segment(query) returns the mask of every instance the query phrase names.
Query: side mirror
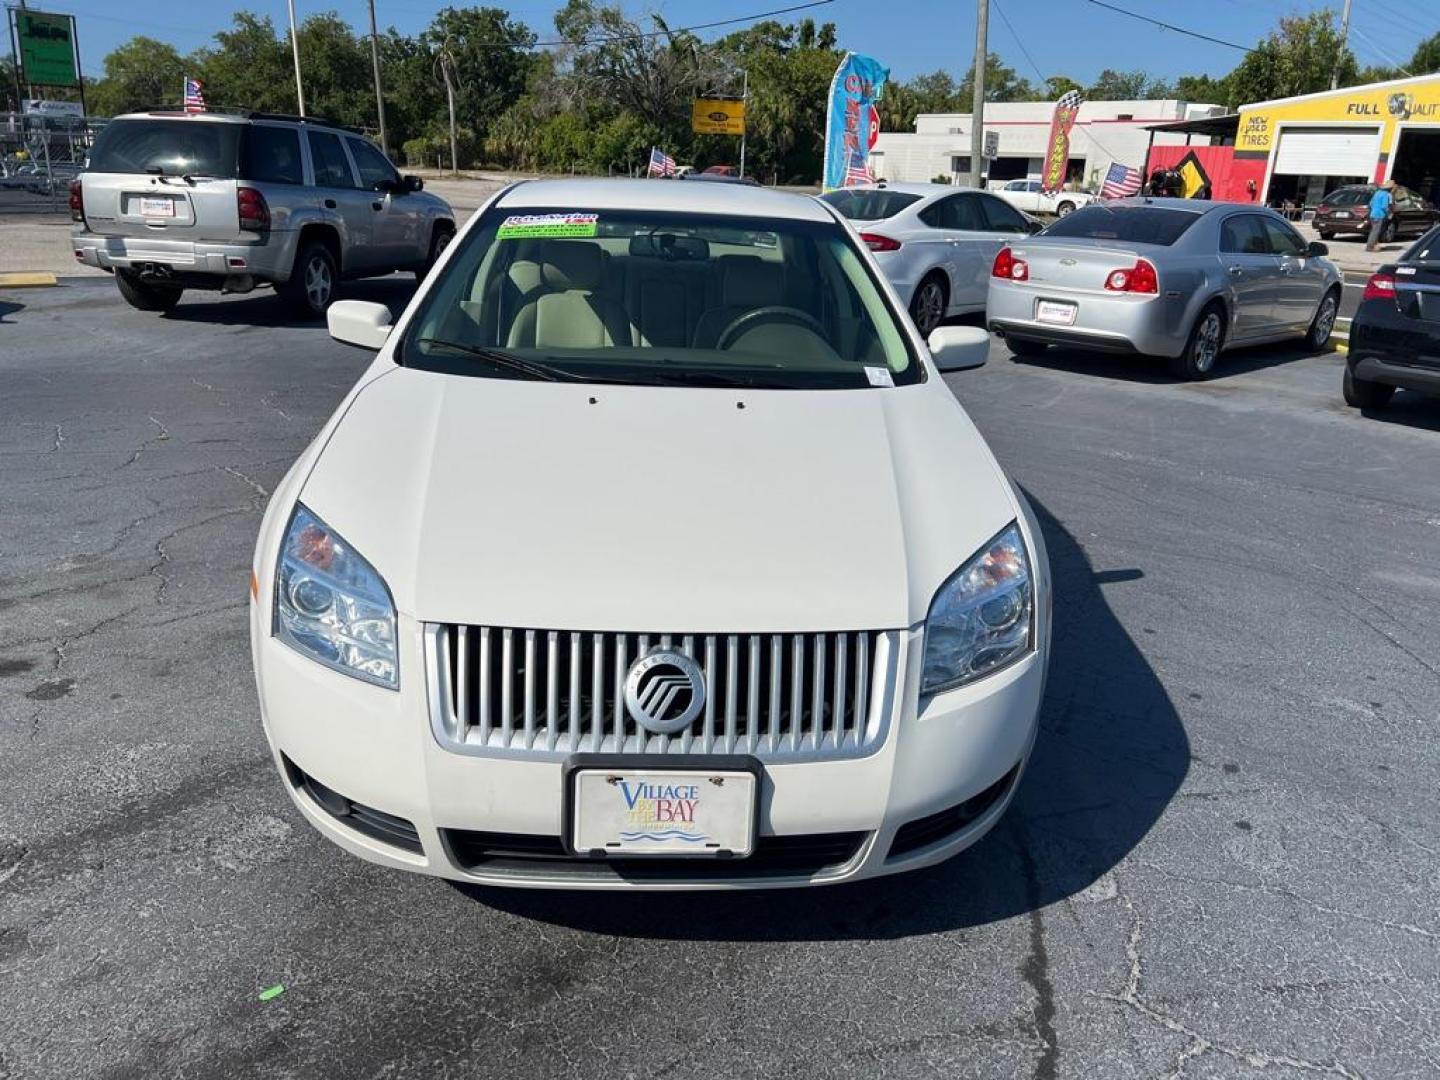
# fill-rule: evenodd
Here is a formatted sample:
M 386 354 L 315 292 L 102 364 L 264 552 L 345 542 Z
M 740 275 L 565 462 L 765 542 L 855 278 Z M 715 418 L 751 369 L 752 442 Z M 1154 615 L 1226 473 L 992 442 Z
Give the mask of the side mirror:
M 408 192 L 420 192 L 424 186 L 424 181 L 420 176 L 406 174 L 401 181 L 401 190 Z
M 327 311 L 327 325 L 330 336 L 339 342 L 371 350 L 379 350 L 386 342 L 392 327 L 392 315 L 385 305 L 371 302 L 352 300 L 340 300 L 331 304 Z
M 982 366 L 988 358 L 990 339 L 988 332 L 982 328 L 970 326 L 938 327 L 930 333 L 927 344 L 937 368 L 944 372 L 965 370 Z
M 1307 251 L 1307 257 L 1322 257 L 1328 255 L 1329 250 L 1327 244 L 1317 241 L 1312 241 L 1308 244 Z

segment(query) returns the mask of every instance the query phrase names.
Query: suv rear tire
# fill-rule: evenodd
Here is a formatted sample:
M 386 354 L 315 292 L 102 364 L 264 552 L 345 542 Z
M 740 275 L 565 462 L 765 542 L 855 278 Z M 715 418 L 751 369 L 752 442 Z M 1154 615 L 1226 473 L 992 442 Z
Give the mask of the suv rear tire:
M 289 305 L 302 315 L 321 317 L 335 297 L 335 288 L 338 275 L 334 257 L 327 245 L 319 241 L 309 241 L 303 245 L 298 253 L 289 279 L 277 287 L 277 292 Z
M 1344 399 L 1348 405 L 1365 411 L 1381 409 L 1388 404 L 1395 392 L 1395 387 L 1389 385 L 1356 378 L 1351 369 L 1347 366 L 1343 376 L 1342 389 Z
M 117 269 L 115 275 L 117 286 L 123 298 L 133 307 L 141 311 L 154 312 L 168 312 L 174 309 L 183 295 L 184 289 L 180 286 L 158 285 L 146 282 L 129 271 Z

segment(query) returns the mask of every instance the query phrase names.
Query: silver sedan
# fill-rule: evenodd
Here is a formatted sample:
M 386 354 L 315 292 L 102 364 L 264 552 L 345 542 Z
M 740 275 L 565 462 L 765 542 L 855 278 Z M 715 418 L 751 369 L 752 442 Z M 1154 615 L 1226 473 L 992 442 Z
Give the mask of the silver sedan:
M 1256 206 L 1177 199 L 1135 198 L 1092 204 L 1052 224 L 1039 234 L 1005 248 L 996 255 L 989 283 L 987 321 L 1017 356 L 1035 355 L 1051 345 L 1165 357 L 1179 377 L 1201 380 L 1211 373 L 1221 352 L 1234 347 L 1303 336 L 1307 348 L 1317 352 L 1327 346 L 1339 307 L 1342 279 L 1322 243 L 1307 243 L 1280 215 Z

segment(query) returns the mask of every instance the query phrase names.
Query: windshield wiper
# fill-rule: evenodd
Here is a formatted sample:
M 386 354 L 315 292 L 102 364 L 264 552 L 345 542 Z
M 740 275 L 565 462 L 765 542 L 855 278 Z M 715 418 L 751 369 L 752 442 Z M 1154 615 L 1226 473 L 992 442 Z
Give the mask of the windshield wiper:
M 485 361 L 499 368 L 517 373 L 534 380 L 591 383 L 620 383 L 628 381 L 600 376 L 583 374 L 544 362 L 526 359 L 504 350 L 434 337 L 417 338 L 417 344 L 452 349 Z

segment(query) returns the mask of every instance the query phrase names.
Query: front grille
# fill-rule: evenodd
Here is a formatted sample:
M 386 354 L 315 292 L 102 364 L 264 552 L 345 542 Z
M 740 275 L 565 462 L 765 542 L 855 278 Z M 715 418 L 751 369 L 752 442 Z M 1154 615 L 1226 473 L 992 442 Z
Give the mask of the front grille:
M 882 741 L 891 708 L 900 634 L 893 631 L 787 634 L 669 635 L 572 632 L 427 623 L 426 646 L 433 728 L 443 746 L 464 753 L 558 759 L 575 752 L 658 754 L 752 754 L 766 760 L 832 759 L 867 755 Z M 624 684 L 632 662 L 656 648 L 684 652 L 702 668 L 706 687 L 704 707 L 688 728 L 671 735 L 655 735 L 639 727 L 624 704 Z
M 558 836 L 483 832 L 463 830 L 442 830 L 442 837 L 457 865 L 468 871 L 504 875 L 523 875 L 542 872 L 570 878 L 598 880 L 619 878 L 632 881 L 689 881 L 808 877 L 840 869 L 854 860 L 869 833 L 853 832 L 757 837 L 752 855 L 743 859 L 668 858 L 658 857 L 594 859 L 568 856 Z

